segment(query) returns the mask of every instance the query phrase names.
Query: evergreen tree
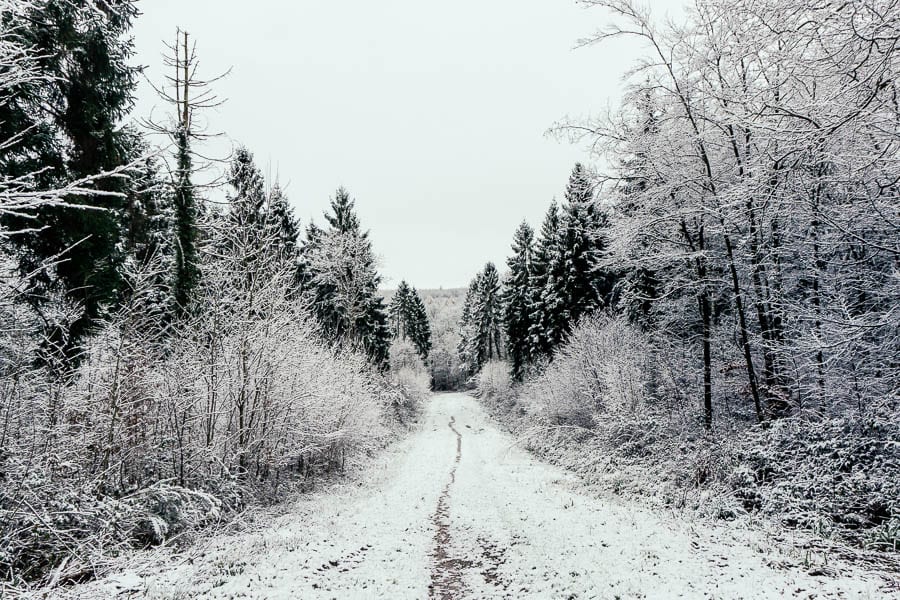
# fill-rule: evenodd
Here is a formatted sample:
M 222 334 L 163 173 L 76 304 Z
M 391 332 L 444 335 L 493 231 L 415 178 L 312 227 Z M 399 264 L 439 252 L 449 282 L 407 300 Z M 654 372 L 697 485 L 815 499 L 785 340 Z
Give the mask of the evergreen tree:
M 477 372 L 478 365 L 476 341 L 477 333 L 477 322 L 475 316 L 475 307 L 480 290 L 482 273 L 480 272 L 470 281 L 465 298 L 459 323 L 460 339 L 457 350 L 461 365 L 465 369 L 467 378 Z
M 532 258 L 530 281 L 529 320 L 529 354 L 534 358 L 549 355 L 555 345 L 550 336 L 551 324 L 557 317 L 552 314 L 544 300 L 544 293 L 548 286 L 551 266 L 560 262 L 556 258 L 559 248 L 558 240 L 559 236 L 560 218 L 557 202 L 553 200 L 545 216 Z
M 459 348 L 460 358 L 470 375 L 478 372 L 487 360 L 502 359 L 503 337 L 503 311 L 500 287 L 499 275 L 494 264 L 489 262 L 470 284 L 461 319 L 461 340 Z
M 426 308 L 416 289 L 409 286 L 406 281 L 401 281 L 396 292 L 392 297 L 389 309 L 391 332 L 394 338 L 410 340 L 416 348 L 423 361 L 427 359 L 431 349 L 431 333 Z
M 511 374 L 514 380 L 521 381 L 527 364 L 531 362 L 532 356 L 530 340 L 531 320 L 532 277 L 533 229 L 524 221 L 517 229 L 512 246 L 513 254 L 507 261 L 510 272 L 503 294 L 504 319 L 507 353 L 510 362 Z
M 271 191 L 267 200 L 266 214 L 267 226 L 274 229 L 278 244 L 278 254 L 280 259 L 287 261 L 296 268 L 299 251 L 298 245 L 300 232 L 300 224 L 286 196 L 280 186 L 276 184 Z
M 228 195 L 229 209 L 229 218 L 233 223 L 245 226 L 254 226 L 265 227 L 264 210 L 266 201 L 265 182 L 260 169 L 256 166 L 252 153 L 245 147 L 241 146 L 237 150 L 230 166 L 228 177 L 228 181 L 234 192 Z
M 566 189 L 566 199 L 555 244 L 549 246 L 547 276 L 541 295 L 541 301 L 544 320 L 540 327 L 551 350 L 563 341 L 573 325 L 584 315 L 607 304 L 612 296 L 614 277 L 600 268 L 599 264 L 605 249 L 603 230 L 606 226 L 606 217 L 599 211 L 594 198 L 593 185 L 586 169 L 580 163 L 575 165 Z
M 425 304 L 415 288 L 412 288 L 411 295 L 411 313 L 410 317 L 411 325 L 411 338 L 419 353 L 423 360 L 427 362 L 432 347 L 430 322 Z
M 7 101 L 0 104 L 0 126 L 4 133 L 22 132 L 13 145 L 0 149 L 0 174 L 13 177 L 37 170 L 41 171 L 33 183 L 36 188 L 48 188 L 122 167 L 133 156 L 134 132 L 120 124 L 132 107 L 138 69 L 128 64 L 133 54 L 133 42 L 128 34 L 137 12 L 134 0 L 111 0 L 100 4 L 86 0 L 45 0 L 22 15 L 4 13 L 2 26 L 19 30 L 24 45 L 31 49 L 41 71 L 53 81 L 25 84 L 7 91 Z M 95 182 L 98 193 L 66 197 L 68 204 L 97 206 L 105 210 L 85 210 L 67 207 L 44 207 L 26 219 L 31 231 L 12 240 L 18 246 L 22 270 L 30 273 L 52 258 L 61 257 L 53 273 L 44 270 L 41 278 L 31 279 L 37 286 L 31 298 L 45 298 L 51 288 L 61 287 L 67 297 L 83 306 L 83 312 L 66 331 L 49 332 L 69 355 L 76 351 L 78 342 L 110 305 L 115 304 L 121 292 L 121 268 L 125 258 L 121 242 L 125 226 L 128 182 L 117 177 Z
M 652 173 L 646 145 L 651 137 L 659 133 L 658 110 L 649 85 L 637 99 L 636 106 L 639 115 L 637 123 L 629 129 L 634 131 L 635 142 L 631 147 L 629 154 L 622 162 L 622 175 L 624 183 L 619 201 L 616 207 L 618 215 L 627 219 L 633 218 L 641 209 L 636 200 L 651 187 L 660 184 L 658 176 Z M 646 329 L 652 328 L 655 324 L 653 306 L 660 294 L 662 283 L 657 273 L 643 264 L 629 265 L 618 278 L 616 291 L 613 295 L 615 308 L 627 316 L 629 321 Z M 638 247 L 630 249 L 629 254 L 638 255 L 648 254 L 647 241 L 641 238 Z
M 401 282 L 391 300 L 389 307 L 390 324 L 392 336 L 399 339 L 407 339 L 408 331 L 408 319 L 411 289 L 405 280 Z
M 362 231 L 353 201 L 345 188 L 339 188 L 331 202 L 331 212 L 325 215 L 329 228 L 325 231 L 311 224 L 307 229 L 307 235 L 302 251 L 302 289 L 312 306 L 324 336 L 337 345 L 359 345 L 364 348 L 371 362 L 381 368 L 387 367 L 391 335 L 386 307 L 377 289 L 381 279 L 377 272 L 375 255 L 367 232 Z
M 180 125 L 176 133 L 176 156 L 177 168 L 175 173 L 173 190 L 175 247 L 173 285 L 173 291 L 176 314 L 183 314 L 189 305 L 194 291 L 200 280 L 199 259 L 197 248 L 198 242 L 198 220 L 200 213 L 191 178 L 192 170 L 192 157 L 190 149 L 190 138 L 185 127 Z

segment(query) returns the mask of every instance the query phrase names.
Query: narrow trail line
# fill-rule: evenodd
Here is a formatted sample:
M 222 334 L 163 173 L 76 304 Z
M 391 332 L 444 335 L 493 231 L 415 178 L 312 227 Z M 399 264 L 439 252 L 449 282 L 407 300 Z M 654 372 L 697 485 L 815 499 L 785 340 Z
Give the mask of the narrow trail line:
M 451 540 L 449 512 L 449 499 L 450 489 L 456 478 L 456 472 L 460 462 L 462 453 L 462 435 L 454 428 L 455 417 L 451 417 L 448 426 L 456 437 L 456 453 L 453 465 L 449 474 L 449 480 L 443 489 L 438 501 L 436 509 L 432 519 L 435 529 L 433 559 L 435 563 L 432 570 L 429 597 L 440 600 L 452 600 L 461 596 L 463 592 L 462 572 L 472 566 L 472 562 L 464 559 L 450 557 Z
M 597 498 L 587 494 L 574 476 L 532 458 L 496 427 L 476 400 L 463 394 L 436 395 L 426 407 L 418 430 L 368 465 L 371 478 L 304 497 L 258 531 L 215 537 L 188 559 L 159 562 L 55 596 L 68 599 L 236 600 L 382 599 L 399 600 L 537 599 L 686 598 L 722 599 L 779 598 L 863 600 L 893 597 L 882 582 L 848 570 L 837 577 L 812 577 L 803 566 L 803 557 L 780 554 L 759 534 L 729 525 L 691 523 L 611 497 Z

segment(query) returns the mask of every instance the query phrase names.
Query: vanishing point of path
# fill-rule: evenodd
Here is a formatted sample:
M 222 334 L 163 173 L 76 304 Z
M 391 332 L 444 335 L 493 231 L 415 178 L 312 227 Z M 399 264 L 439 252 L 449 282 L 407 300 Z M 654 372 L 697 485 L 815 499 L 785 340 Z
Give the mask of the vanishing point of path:
M 191 563 L 182 562 L 157 575 L 120 580 L 121 598 L 271 598 L 275 599 L 352 598 L 418 599 L 517 598 L 881 598 L 877 582 L 865 579 L 813 576 L 798 568 L 776 567 L 785 557 L 761 551 L 765 547 L 754 534 L 716 526 L 709 532 L 694 532 L 688 522 L 615 499 L 596 498 L 581 491 L 574 478 L 529 456 L 491 422 L 475 399 L 461 394 L 436 395 L 425 409 L 423 426 L 389 453 L 368 485 L 348 484 L 338 491 L 306 498 L 259 532 L 220 537 Z M 104 593 L 112 592 L 108 581 Z

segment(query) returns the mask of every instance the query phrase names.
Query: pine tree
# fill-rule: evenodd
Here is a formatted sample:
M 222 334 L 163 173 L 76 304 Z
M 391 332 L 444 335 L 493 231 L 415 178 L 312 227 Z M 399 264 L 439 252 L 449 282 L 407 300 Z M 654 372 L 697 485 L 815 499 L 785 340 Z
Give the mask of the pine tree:
M 606 246 L 602 231 L 606 226 L 606 218 L 597 207 L 594 196 L 593 185 L 586 169 L 580 163 L 575 165 L 566 189 L 566 201 L 560 221 L 555 244 L 548 244 L 548 253 L 547 273 L 540 299 L 542 318 L 539 326 L 545 346 L 551 350 L 560 344 L 582 316 L 606 305 L 611 300 L 615 278 L 599 266 Z
M 489 262 L 481 273 L 476 276 L 470 284 L 463 310 L 463 314 L 460 322 L 461 340 L 459 347 L 460 358 L 469 375 L 477 373 L 488 360 L 503 359 L 503 311 L 500 287 L 499 275 L 494 264 Z
M 381 281 L 376 269 L 376 260 L 368 232 L 362 231 L 355 209 L 355 203 L 345 188 L 339 188 L 331 202 L 331 212 L 324 215 L 330 228 L 323 230 L 314 225 L 309 225 L 301 256 L 302 290 L 309 300 L 324 336 L 338 346 L 361 346 L 366 352 L 371 362 L 380 368 L 386 368 L 389 355 L 391 334 L 386 307 L 377 289 Z
M 389 312 L 392 337 L 406 340 L 409 332 L 408 319 L 411 289 L 405 280 L 401 282 L 391 300 L 389 307 Z
M 431 329 L 427 310 L 424 302 L 416 289 L 412 287 L 411 296 L 411 314 L 410 319 L 412 326 L 412 340 L 423 360 L 427 361 L 431 351 L 432 346 L 431 335 Z
M 174 174 L 173 198 L 174 202 L 175 253 L 173 283 L 173 291 L 176 314 L 184 314 L 189 305 L 200 279 L 198 248 L 198 220 L 200 212 L 191 179 L 192 169 L 192 157 L 190 149 L 190 138 L 186 128 L 182 124 L 176 132 L 176 154 L 177 168 Z
M 605 273 L 601 272 L 598 265 L 603 249 L 601 230 L 605 225 L 605 217 L 599 211 L 595 202 L 593 185 L 585 168 L 579 162 L 574 168 L 567 186 L 564 225 L 561 240 L 564 265 L 564 299 L 568 323 L 570 327 L 585 314 L 604 305 L 611 292 Z
M 275 236 L 278 241 L 278 258 L 288 262 L 296 269 L 299 250 L 298 246 L 300 230 L 299 222 L 286 196 L 280 186 L 276 184 L 269 194 L 266 204 L 266 218 L 267 226 L 275 231 Z
M 531 319 L 532 277 L 533 229 L 524 221 L 517 229 L 512 246 L 513 254 L 507 261 L 510 272 L 502 297 L 503 303 L 507 353 L 510 363 L 511 374 L 514 380 L 522 381 L 526 366 L 533 360 L 530 341 Z
M 423 301 L 415 288 L 410 287 L 406 281 L 401 281 L 396 292 L 393 296 L 389 307 L 390 325 L 392 337 L 399 339 L 409 339 L 416 348 L 418 353 L 423 360 L 427 360 L 431 349 L 431 332 L 426 309 Z
M 119 126 L 132 107 L 138 69 L 128 64 L 134 52 L 129 30 L 137 13 L 134 0 L 111 0 L 100 4 L 86 0 L 45 0 L 19 19 L 5 14 L 3 27 L 15 27 L 38 60 L 40 71 L 51 78 L 53 83 L 25 84 L 7 92 L 7 101 L 0 104 L 0 123 L 4 134 L 14 131 L 23 132 L 16 144 L 0 149 L 0 174 L 14 176 L 41 169 L 33 184 L 43 189 L 122 167 L 134 154 L 132 146 L 136 137 L 129 128 Z M 127 217 L 125 198 L 108 192 L 128 194 L 128 182 L 116 177 L 96 182 L 98 193 L 65 198 L 70 204 L 95 206 L 106 210 L 84 210 L 66 207 L 44 207 L 27 219 L 31 231 L 12 240 L 19 248 L 22 271 L 32 272 L 49 259 L 63 257 L 53 272 L 44 270 L 41 277 L 32 279 L 37 288 L 30 297 L 43 299 L 51 288 L 61 287 L 67 297 L 83 306 L 83 313 L 66 330 L 48 333 L 70 356 L 77 352 L 78 343 L 107 308 L 116 303 L 121 292 L 121 268 L 125 259 L 120 242 Z
M 479 366 L 477 357 L 478 351 L 476 344 L 477 332 L 477 322 L 475 316 L 475 307 L 480 290 L 482 273 L 480 272 L 470 281 L 465 298 L 459 323 L 460 339 L 457 350 L 461 365 L 465 370 L 466 377 L 473 375 L 477 370 Z
M 237 150 L 230 166 L 228 177 L 228 182 L 234 191 L 228 195 L 229 211 L 228 216 L 233 223 L 244 226 L 255 226 L 264 227 L 264 209 L 266 201 L 265 182 L 260 169 L 256 166 L 252 153 L 245 147 L 241 146 Z
M 624 183 L 619 201 L 616 207 L 617 213 L 620 217 L 631 218 L 640 210 L 636 200 L 652 186 L 659 185 L 658 177 L 652 174 L 646 145 L 651 137 L 659 133 L 658 110 L 649 85 L 636 100 L 636 107 L 639 115 L 637 123 L 629 129 L 634 131 L 636 143 L 632 145 L 630 154 L 622 162 L 622 176 Z M 616 310 L 620 311 L 628 317 L 629 321 L 646 329 L 652 328 L 655 324 L 653 305 L 658 298 L 662 284 L 657 273 L 643 264 L 637 264 L 626 269 L 618 277 L 613 304 Z M 630 253 L 642 255 L 647 253 L 646 241 L 641 239 L 639 247 L 631 249 Z
M 557 256 L 559 249 L 559 237 L 560 217 L 557 202 L 553 200 L 545 216 L 533 255 L 530 279 L 529 320 L 529 355 L 535 358 L 549 355 L 555 345 L 550 335 L 551 325 L 557 317 L 551 313 L 544 297 L 544 293 L 549 284 L 551 265 L 559 263 Z

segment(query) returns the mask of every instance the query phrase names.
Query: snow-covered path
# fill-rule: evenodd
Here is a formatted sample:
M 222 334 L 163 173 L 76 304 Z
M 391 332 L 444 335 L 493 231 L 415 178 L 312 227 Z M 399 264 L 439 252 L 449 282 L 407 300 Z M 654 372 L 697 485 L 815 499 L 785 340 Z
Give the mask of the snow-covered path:
M 174 566 L 153 577 L 119 579 L 126 597 L 177 598 L 412 598 L 762 598 L 803 597 L 880 598 L 877 582 L 856 578 L 813 577 L 800 570 L 768 567 L 782 558 L 748 546 L 749 532 L 733 533 L 723 528 L 700 534 L 692 531 L 690 525 L 661 513 L 580 493 L 575 479 L 558 469 L 539 462 L 514 446 L 512 438 L 498 430 L 475 400 L 462 394 L 438 395 L 427 406 L 424 426 L 398 447 L 374 483 L 297 502 L 297 508 L 261 532 L 222 537 L 194 563 Z M 102 587 L 108 595 L 113 584 L 108 580 Z

